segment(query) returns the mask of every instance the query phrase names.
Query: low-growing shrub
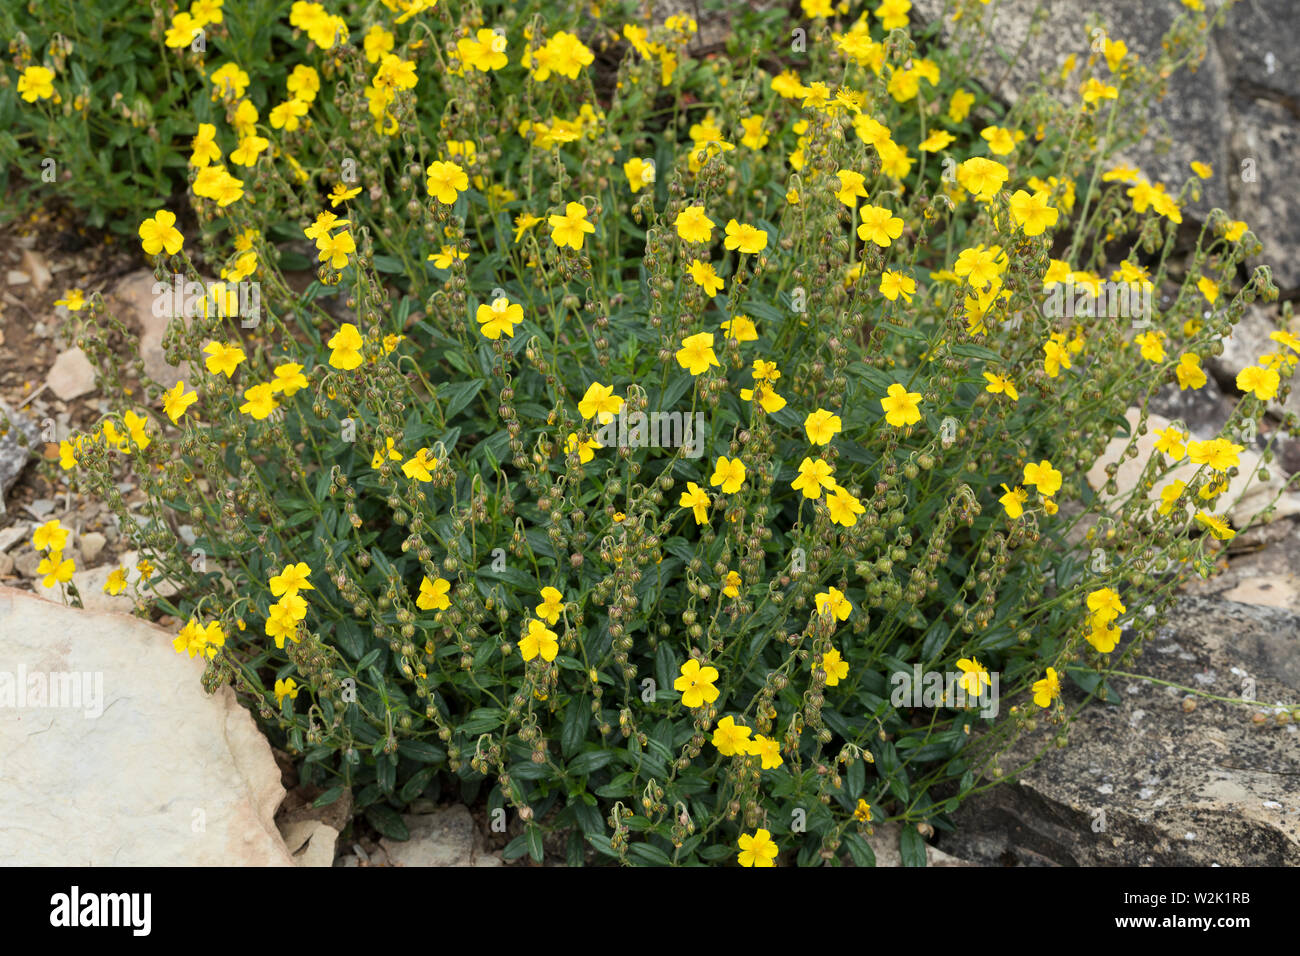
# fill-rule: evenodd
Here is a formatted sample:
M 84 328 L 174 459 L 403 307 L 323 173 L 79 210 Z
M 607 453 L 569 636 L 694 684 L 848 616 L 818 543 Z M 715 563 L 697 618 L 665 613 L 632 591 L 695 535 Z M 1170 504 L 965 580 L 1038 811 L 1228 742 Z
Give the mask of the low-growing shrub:
M 1070 717 L 1163 619 L 1182 571 L 1207 571 L 1243 446 L 1233 440 L 1286 386 L 1300 343 L 1280 332 L 1220 439 L 1198 443 L 1172 425 L 1137 485 L 1115 500 L 1095 494 L 1083 475 L 1162 383 L 1202 387 L 1202 363 L 1255 296 L 1275 296 L 1267 269 L 1242 273 L 1256 238 L 1218 211 L 1180 248 L 1181 207 L 1200 181 L 1154 184 L 1112 158 L 1145 134 L 1142 105 L 1204 44 L 1205 14 L 1188 11 L 1157 61 L 1144 64 L 1109 37 L 1006 110 L 968 75 L 984 42 L 975 1 L 943 45 L 895 0 L 847 12 L 805 0 L 801 15 L 742 13 L 725 55 L 696 56 L 694 20 L 648 21 L 616 4 L 566 13 L 540 6 L 387 0 L 358 9 L 248 2 L 218 25 L 192 26 L 221 6 L 211 1 L 129 27 L 184 96 L 158 102 L 154 142 L 162 169 L 189 165 L 186 200 L 131 210 L 170 311 L 174 283 L 201 283 L 164 340 L 184 380 L 160 383 L 115 363 L 107 333 L 130 334 L 94 294 L 72 314 L 118 408 L 95 431 L 63 441 L 61 467 L 80 492 L 103 497 L 147 561 L 112 582 L 180 620 L 177 651 L 206 658 L 205 686 L 231 683 L 329 802 L 347 789 L 378 831 L 402 837 L 401 808 L 429 793 L 485 800 L 489 824 L 511 828 L 507 856 L 542 858 L 547 834 L 564 835 L 570 864 L 594 856 L 634 864 L 871 862 L 872 824 L 900 820 L 904 859 L 924 862 L 923 834 L 947 828 L 961 800 L 1021 770 L 1002 756 L 1024 730 L 1046 720 L 1064 746 Z M 68 66 L 38 47 L 18 61 L 54 63 L 52 85 L 67 104 L 82 69 L 75 46 Z M 1199 468 L 1173 495 L 1151 493 L 1156 479 L 1186 454 Z M 975 702 L 932 696 L 927 674 L 952 675 Z M 29 72 L 42 137 L 62 122 Z M 115 484 L 129 470 L 149 504 L 130 512 Z M 168 48 L 189 29 L 208 29 L 205 51 Z M 896 675 L 922 677 L 913 696 Z

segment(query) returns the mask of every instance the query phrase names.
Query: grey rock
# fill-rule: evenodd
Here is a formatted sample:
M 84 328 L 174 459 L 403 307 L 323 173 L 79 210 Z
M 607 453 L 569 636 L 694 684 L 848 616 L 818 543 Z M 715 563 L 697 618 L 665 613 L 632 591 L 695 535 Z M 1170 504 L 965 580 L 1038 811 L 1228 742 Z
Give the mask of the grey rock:
M 1249 0 L 1235 5 L 1229 12 L 1225 30 L 1232 42 L 1219 44 L 1224 59 L 1238 85 L 1260 90 L 1268 90 L 1293 99 L 1300 98 L 1300 64 L 1294 54 L 1298 33 L 1294 0 Z
M 1180 389 L 1177 383 L 1166 384 L 1152 398 L 1148 406 L 1149 411 L 1170 420 L 1182 420 L 1195 437 L 1205 439 L 1217 436 L 1230 417 L 1237 402 L 1224 396 L 1215 378 L 1207 374 L 1206 384 L 1198 389 Z
M 1300 287 L 1300 223 L 1294 213 L 1295 198 L 1300 192 L 1300 125 L 1295 114 L 1284 105 L 1265 99 L 1254 99 L 1244 103 L 1235 101 L 1232 143 L 1234 166 L 1229 181 L 1233 194 L 1233 208 L 1264 244 L 1263 257 L 1248 261 L 1252 267 L 1264 264 L 1271 266 L 1276 284 L 1284 290 Z M 1254 182 L 1243 181 L 1242 163 L 1254 163 Z
M 26 578 L 37 578 L 37 569 L 42 559 L 40 554 L 28 547 L 13 556 L 15 569 Z
M 410 833 L 410 840 L 398 841 L 382 838 L 380 844 L 392 865 L 418 867 L 499 866 L 499 858 L 483 850 L 481 839 L 469 810 L 461 805 L 452 805 L 430 814 L 404 815 L 403 819 Z
M 40 431 L 38 425 L 22 412 L 14 410 L 0 401 L 0 429 L 5 431 L 0 437 L 0 511 L 3 511 L 3 498 L 16 481 L 19 475 L 38 446 Z M 4 424 L 7 418 L 9 425 L 7 429 Z
M 976 862 L 1030 865 L 1300 865 L 1300 732 L 1294 722 L 1278 724 L 1276 702 L 1295 702 L 1300 694 L 1300 615 L 1284 610 L 1203 598 L 1181 598 L 1170 619 L 1127 670 L 1229 698 L 1250 697 L 1261 703 L 1248 707 L 1197 698 L 1189 711 L 1186 691 L 1135 680 L 1111 678 L 1119 704 L 1090 703 L 1069 729 L 1069 747 L 1048 747 L 1058 728 L 1043 725 L 1017 742 L 1000 764 L 1016 768 L 1047 746 L 1045 756 L 1008 785 L 995 788 L 966 802 L 955 815 L 957 833 L 945 835 L 939 846 L 947 852 Z M 1066 688 L 1067 704 L 1082 697 L 1073 685 Z

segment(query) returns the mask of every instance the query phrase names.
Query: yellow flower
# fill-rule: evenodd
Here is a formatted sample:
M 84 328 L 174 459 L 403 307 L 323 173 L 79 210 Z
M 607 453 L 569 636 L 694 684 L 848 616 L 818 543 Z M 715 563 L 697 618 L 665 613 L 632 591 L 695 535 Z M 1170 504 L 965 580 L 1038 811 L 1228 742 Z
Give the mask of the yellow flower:
M 882 295 L 891 301 L 895 301 L 901 296 L 905 302 L 910 303 L 916 290 L 916 284 L 914 279 L 896 271 L 886 270 L 882 275 L 879 288 Z
M 852 610 L 852 605 L 841 591 L 833 587 L 829 587 L 828 591 L 815 594 L 815 604 L 818 615 L 841 621 L 847 620 Z
M 249 387 L 244 391 L 245 403 L 241 405 L 239 410 L 250 415 L 256 420 L 264 420 L 279 406 L 274 396 L 274 386 L 269 383 L 262 383 Z
M 270 576 L 269 585 L 272 595 L 278 597 L 289 594 L 296 594 L 301 590 L 315 590 L 309 579 L 312 569 L 304 562 L 299 562 L 295 564 L 286 564 L 280 573 Z
M 739 573 L 733 570 L 729 570 L 723 583 L 722 591 L 723 595 L 733 599 L 739 597 L 742 581 Z
M 60 552 L 65 547 L 69 530 L 64 528 L 56 518 L 37 527 L 33 535 L 32 544 L 34 550 Z
M 761 769 L 777 769 L 784 763 L 780 755 L 780 745 L 776 740 L 760 735 L 755 735 L 754 739 L 748 745 L 748 755 L 759 757 Z
M 758 333 L 754 322 L 747 315 L 736 315 L 732 319 L 723 321 L 721 327 L 729 339 L 733 338 L 738 342 L 758 341 Z
M 146 430 L 148 419 L 138 414 L 132 410 L 128 410 L 123 416 L 123 420 L 131 440 L 139 450 L 144 451 L 151 442 Z
M 986 667 L 976 659 L 961 658 L 957 662 L 957 666 L 962 672 L 962 676 L 959 680 L 959 685 L 968 697 L 980 697 L 986 687 L 991 687 L 991 678 Z
M 710 263 L 702 262 L 695 258 L 687 268 L 687 272 L 695 283 L 704 289 L 706 295 L 712 297 L 717 295 L 725 285 L 725 280 L 717 276 L 714 266 Z
M 523 661 L 529 661 L 539 656 L 548 663 L 553 661 L 557 655 L 559 647 L 557 635 L 540 621 L 533 619 L 528 622 L 527 631 L 523 638 L 519 641 L 518 645 Z
M 42 586 L 46 588 L 51 588 L 58 584 L 70 581 L 75 570 L 75 565 L 72 559 L 63 559 L 61 550 L 52 550 L 42 560 L 37 569 L 37 575 L 43 575 Z
M 1196 521 L 1206 527 L 1217 540 L 1231 540 L 1236 534 L 1226 522 L 1219 518 L 1203 511 L 1198 511 L 1195 516 Z
M 1023 514 L 1023 507 L 1028 498 L 1028 493 L 1022 488 L 1009 489 L 1004 482 L 1001 486 L 1005 493 L 998 499 L 1011 519 L 1019 519 Z
M 1248 366 L 1238 373 L 1236 380 L 1236 386 L 1240 391 L 1252 394 L 1261 401 L 1269 401 L 1276 397 L 1280 383 L 1279 373 L 1274 368 L 1265 368 L 1258 366 Z
M 592 438 L 585 441 L 579 441 L 577 433 L 568 433 L 565 444 L 565 454 L 572 454 L 576 449 L 581 465 L 590 462 L 594 457 L 594 450 L 603 447 L 596 439 Z
M 995 155 L 1001 156 L 1010 154 L 1015 150 L 1015 140 L 1011 130 L 995 126 L 990 126 L 982 130 L 980 135 L 988 144 L 990 151 Z
M 468 189 L 468 177 L 464 169 L 456 163 L 444 161 L 434 161 L 426 169 L 426 187 L 428 194 L 442 204 L 449 205 L 456 203 L 459 193 Z
M 823 408 L 819 408 L 806 417 L 804 424 L 806 434 L 810 442 L 815 445 L 827 445 L 834 436 L 842 430 L 842 423 L 840 417 Z
M 719 672 L 712 666 L 701 666 L 698 660 L 690 658 L 681 665 L 680 674 L 674 681 L 674 689 L 680 692 L 683 705 L 689 708 L 696 708 L 716 700 L 720 693 L 715 684 L 719 677 Z
M 586 419 L 596 417 L 601 425 L 609 424 L 623 407 L 624 399 L 618 396 L 613 395 L 613 385 L 606 386 L 594 381 L 588 388 L 578 406 L 579 413 Z
M 1104 83 L 1095 77 L 1090 77 L 1083 85 L 1080 90 L 1083 101 L 1090 105 L 1104 99 L 1115 100 L 1118 96 L 1118 91 L 1116 87 Z
M 826 503 L 832 523 L 841 525 L 845 527 L 854 527 L 858 520 L 857 516 L 865 513 L 865 508 L 858 499 L 843 488 L 836 486 L 827 496 Z
M 861 823 L 871 822 L 872 818 L 872 810 L 870 805 L 863 799 L 859 799 L 853 815 L 855 820 Z
M 371 468 L 377 470 L 381 468 L 386 456 L 389 461 L 401 461 L 403 456 L 400 452 L 395 449 L 394 439 L 390 437 L 385 439 L 386 446 L 382 451 L 377 449 L 372 457 Z
M 955 124 L 964 121 L 975 101 L 975 95 L 963 89 L 958 89 L 952 94 L 947 112 L 949 119 Z
M 17 82 L 17 91 L 25 102 L 31 103 L 39 99 L 48 99 L 54 96 L 53 80 L 55 75 L 50 69 L 36 64 L 25 68 Z
M 1223 473 L 1240 464 L 1239 455 L 1245 446 L 1237 445 L 1223 438 L 1216 438 L 1206 441 L 1189 442 L 1187 446 L 1188 457 L 1192 463 L 1209 465 L 1211 469 Z
M 1048 708 L 1056 698 L 1060 697 L 1060 682 L 1056 671 L 1052 668 L 1048 667 L 1044 678 L 1035 682 L 1032 687 L 1033 698 L 1036 705 L 1042 708 Z
M 693 377 L 702 374 L 710 367 L 721 367 L 712 348 L 714 337 L 712 333 L 698 333 L 684 339 L 681 347 L 675 354 L 679 365 L 690 372 Z
M 1200 357 L 1194 353 L 1184 353 L 1179 359 L 1175 372 L 1179 385 L 1180 391 L 1188 388 L 1199 389 L 1207 383 L 1207 376 L 1200 366 Z
M 437 469 L 438 463 L 436 457 L 431 457 L 432 453 L 428 447 L 422 447 L 407 461 L 402 466 L 402 473 L 408 478 L 425 483 L 432 481 L 432 473 Z
M 332 350 L 329 360 L 330 366 L 342 370 L 352 370 L 358 368 L 362 363 L 361 349 L 363 344 L 363 339 L 355 325 L 351 323 L 344 323 L 336 333 L 328 340 L 327 345 Z
M 300 687 L 292 677 L 282 679 L 276 679 L 274 687 L 274 694 L 276 699 L 277 707 L 282 705 L 284 698 L 288 697 L 291 700 L 296 700 Z
M 163 400 L 164 411 L 172 422 L 176 424 L 190 406 L 197 401 L 197 393 L 193 391 L 186 393 L 184 381 L 178 381 L 173 388 L 164 393 Z
M 847 678 L 849 667 L 848 663 L 843 660 L 838 649 L 831 648 L 823 656 L 821 665 L 826 677 L 825 684 L 829 687 L 837 686 L 840 681 Z M 814 660 L 811 669 L 816 670 L 817 665 Z
M 820 497 L 823 489 L 832 490 L 838 486 L 832 477 L 833 467 L 822 459 L 813 459 L 806 456 L 798 466 L 798 475 L 791 484 L 793 490 L 802 491 L 805 498 L 815 499 Z
M 852 170 L 841 170 L 836 173 L 840 185 L 835 191 L 836 198 L 843 204 L 851 209 L 856 207 L 858 198 L 867 198 L 867 192 L 864 186 L 865 178 L 862 174 Z
M 707 514 L 711 501 L 708 494 L 694 482 L 687 482 L 687 491 L 682 493 L 679 500 L 679 507 L 692 509 L 697 524 L 707 524 Z
M 1023 475 L 1023 483 L 1027 485 L 1034 485 L 1041 496 L 1048 497 L 1054 496 L 1062 485 L 1063 477 L 1061 472 L 1053 468 L 1049 461 L 1044 459 L 1037 464 L 1029 463 L 1024 466 Z
M 895 383 L 888 387 L 886 396 L 879 401 L 886 416 L 886 420 L 892 427 L 902 427 L 914 425 L 922 419 L 919 409 L 922 398 L 920 393 L 910 392 L 902 385 Z
M 202 351 L 209 356 L 205 361 L 206 367 L 211 374 L 225 374 L 228 378 L 232 377 L 235 370 L 245 359 L 245 354 L 241 348 L 237 346 L 214 342 L 209 343 Z
M 1160 493 L 1161 502 L 1157 507 L 1157 512 L 1162 515 L 1168 515 L 1184 492 L 1186 488 L 1186 481 L 1176 480 L 1162 489 Z
M 125 568 L 121 567 L 116 567 L 109 575 L 102 589 L 104 592 L 114 596 L 121 594 L 125 589 L 127 585 L 127 572 Z
M 164 209 L 156 212 L 154 216 L 143 221 L 138 230 L 144 252 L 150 255 L 157 255 L 165 250 L 168 255 L 174 255 L 180 251 L 183 245 L 183 237 L 179 230 L 175 228 L 176 215 Z
M 994 197 L 1005 182 L 1009 175 L 1009 170 L 1000 163 L 980 157 L 973 157 L 958 165 L 956 173 L 959 184 L 979 199 L 990 199 Z
M 739 458 L 730 459 L 721 455 L 716 462 L 714 473 L 710 479 L 710 486 L 721 486 L 721 491 L 725 494 L 733 494 L 739 491 L 743 485 L 746 475 L 746 470 L 744 464 Z
M 1056 224 L 1060 211 L 1048 204 L 1048 194 L 1040 191 L 1030 194 L 1024 190 L 1017 190 L 1012 196 L 1010 202 L 1011 217 L 1020 225 L 1026 236 L 1036 236 L 1042 234 L 1047 228 Z
M 1154 448 L 1161 453 L 1166 454 L 1174 461 L 1179 461 L 1185 456 L 1186 450 L 1184 444 L 1190 436 L 1186 433 L 1173 426 L 1155 431 L 1156 439 L 1154 443 Z
M 741 834 L 738 841 L 739 850 L 738 861 L 742 867 L 775 867 L 774 863 L 779 851 L 768 830 L 759 827 L 754 834 Z
M 678 214 L 674 222 L 675 227 L 679 237 L 688 242 L 707 243 L 711 241 L 712 231 L 714 224 L 706 215 L 702 206 L 695 205 L 688 207 Z
M 554 587 L 546 586 L 541 591 L 542 603 L 535 607 L 535 613 L 549 624 L 553 625 L 557 623 L 563 608 L 563 593 Z
M 302 373 L 303 365 L 296 363 L 284 363 L 275 367 L 273 371 L 274 378 L 271 384 L 273 391 L 282 393 L 287 397 L 291 397 L 298 391 L 308 386 L 308 379 Z
M 723 756 L 731 756 L 748 753 L 750 728 L 746 726 L 735 724 L 733 717 L 727 716 L 720 719 L 713 734 L 711 741 Z
M 587 210 L 584 204 L 569 201 L 564 215 L 550 215 L 548 221 L 551 231 L 551 237 L 558 248 L 570 247 L 576 250 L 582 250 L 585 234 L 595 233 L 595 226 L 586 220 Z
M 656 177 L 656 169 L 653 161 L 640 158 L 631 158 L 624 163 L 623 169 L 631 190 L 634 194 L 643 188 L 653 185 Z
M 1197 281 L 1197 287 L 1202 293 L 1208 302 L 1212 305 L 1217 301 L 1220 293 L 1220 288 L 1217 282 L 1207 277 L 1203 276 Z
M 1018 401 L 1019 395 L 1014 383 L 1007 376 L 986 371 L 982 373 L 987 382 L 985 391 L 992 394 L 1004 394 L 1014 401 Z
M 440 577 L 431 582 L 427 576 L 423 576 L 416 601 L 417 608 L 424 610 L 444 610 L 450 607 L 450 582 Z
M 901 218 L 893 216 L 891 211 L 883 207 L 867 204 L 860 211 L 860 223 L 857 229 L 857 236 L 864 241 L 870 241 L 881 247 L 888 247 L 893 239 L 900 238 L 904 228 L 904 222 Z
M 514 337 L 514 326 L 523 322 L 523 308 L 521 304 L 511 302 L 504 296 L 500 296 L 488 304 L 479 304 L 476 313 L 476 320 L 480 325 L 482 334 L 490 340 L 497 340 L 503 333 L 508 337 Z
M 1211 165 L 1197 161 L 1192 161 L 1189 166 L 1197 176 L 1202 179 L 1210 179 L 1213 175 L 1213 170 Z

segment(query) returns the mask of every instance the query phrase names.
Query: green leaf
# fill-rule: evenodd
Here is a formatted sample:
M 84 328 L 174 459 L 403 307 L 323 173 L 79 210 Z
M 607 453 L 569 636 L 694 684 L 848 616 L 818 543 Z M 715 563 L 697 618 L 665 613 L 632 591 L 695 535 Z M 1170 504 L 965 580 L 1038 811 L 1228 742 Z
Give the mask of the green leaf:
M 672 861 L 662 850 L 650 843 L 634 843 L 629 846 L 629 856 L 643 865 L 666 867 L 672 866 Z
M 904 824 L 900 832 L 900 851 L 903 865 L 911 867 L 923 867 L 927 866 L 926 845 L 924 840 L 913 824 Z
M 475 379 L 471 381 L 445 385 L 439 389 L 439 396 L 444 402 L 444 418 L 449 421 L 469 404 L 483 387 L 483 381 Z
M 398 795 L 400 800 L 404 803 L 409 803 L 421 796 L 427 788 L 437 771 L 437 767 L 425 767 L 413 775 L 402 787 Z
M 445 761 L 446 753 L 442 748 L 423 741 L 413 740 L 406 740 L 399 743 L 398 751 L 401 755 L 422 763 L 439 764 Z
M 328 789 L 313 801 L 312 808 L 319 808 L 327 806 L 337 801 L 342 795 L 345 789 L 343 786 L 336 786 Z
M 532 859 L 537 863 L 542 863 L 544 858 L 543 841 L 543 837 L 541 829 L 534 823 L 530 822 L 527 826 L 525 835 L 527 840 L 528 852 Z
M 844 840 L 855 865 L 861 867 L 873 867 L 877 866 L 874 852 L 866 840 L 856 833 L 846 833 Z
M 584 776 L 606 766 L 614 759 L 615 751 L 604 748 L 599 747 L 580 754 L 569 763 L 566 769 L 569 774 Z
M 586 696 L 576 696 L 569 701 L 561 734 L 561 751 L 566 759 L 575 754 L 585 738 L 590 722 L 590 709 Z
M 366 808 L 365 815 L 369 823 L 382 835 L 394 840 L 405 841 L 410 838 L 409 831 L 399 814 L 385 804 L 374 804 Z

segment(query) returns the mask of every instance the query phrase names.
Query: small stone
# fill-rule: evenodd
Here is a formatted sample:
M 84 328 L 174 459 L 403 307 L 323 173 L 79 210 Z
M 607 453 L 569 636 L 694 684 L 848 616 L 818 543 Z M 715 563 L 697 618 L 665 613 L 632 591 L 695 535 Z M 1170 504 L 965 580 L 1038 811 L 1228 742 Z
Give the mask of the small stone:
M 38 568 L 42 559 L 38 553 L 31 549 L 27 549 L 18 553 L 13 559 L 15 568 L 26 578 L 36 578 Z
M 87 564 L 93 563 L 103 550 L 107 542 L 105 536 L 98 532 L 89 532 L 80 535 L 79 546 L 83 560 Z
M 0 552 L 0 578 L 10 576 L 14 570 L 14 560 L 8 553 Z
M 74 348 L 63 352 L 57 357 L 47 376 L 46 382 L 52 392 L 62 401 L 69 401 L 94 391 L 96 387 L 95 370 L 81 348 Z

